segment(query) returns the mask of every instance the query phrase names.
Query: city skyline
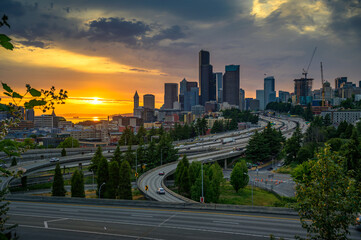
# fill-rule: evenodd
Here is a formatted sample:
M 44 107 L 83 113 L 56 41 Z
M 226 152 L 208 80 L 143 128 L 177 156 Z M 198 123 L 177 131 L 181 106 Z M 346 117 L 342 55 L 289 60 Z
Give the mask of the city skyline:
M 14 51 L 1 50 L 3 61 L 0 71 L 2 81 L 21 91 L 27 82 L 37 88 L 49 88 L 53 85 L 58 89 L 62 88 L 68 90 L 70 98 L 65 105 L 56 109 L 58 114 L 72 113 L 77 114 L 85 114 L 95 112 L 99 114 L 131 113 L 133 106 L 133 94 L 137 90 L 140 95 L 155 94 L 155 105 L 158 109 L 163 103 L 163 83 L 179 83 L 184 77 L 189 81 L 198 81 L 198 53 L 201 48 L 210 52 L 214 72 L 224 72 L 224 66 L 232 64 L 240 65 L 240 86 L 245 92 L 247 98 L 256 96 L 256 91 L 263 82 L 264 74 L 275 76 L 277 90 L 293 92 L 294 79 L 302 77 L 302 69 L 307 65 L 314 47 L 319 47 L 309 71 L 309 76 L 314 78 L 314 88 L 320 88 L 320 77 L 319 62 L 323 60 L 325 79 L 332 83 L 336 77 L 347 76 L 350 82 L 358 83 L 361 77 L 361 69 L 357 66 L 361 59 L 359 42 L 361 37 L 356 23 L 360 20 L 360 9 L 351 3 L 318 1 L 308 1 L 298 2 L 289 0 L 275 1 L 228 1 L 224 2 L 212 1 L 206 4 L 202 1 L 164 4 L 159 1 L 133 3 L 129 1 L 117 1 L 106 4 L 95 1 L 63 1 L 59 3 L 27 1 L 13 1 L 6 0 L 0 2 L 0 9 L 9 17 L 10 29 L 2 28 L 1 32 L 9 35 L 13 40 L 15 47 Z M 296 11 L 302 5 L 307 11 Z

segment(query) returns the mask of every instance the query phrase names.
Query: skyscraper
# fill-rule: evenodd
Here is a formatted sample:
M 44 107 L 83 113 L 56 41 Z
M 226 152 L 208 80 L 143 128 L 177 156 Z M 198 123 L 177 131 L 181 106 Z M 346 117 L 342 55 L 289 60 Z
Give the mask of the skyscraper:
M 279 101 L 285 103 L 287 103 L 289 98 L 290 98 L 290 93 L 288 92 L 279 90 Z
M 240 90 L 240 66 L 238 65 L 228 65 L 226 66 L 225 67 L 225 73 L 223 77 L 223 102 L 226 102 L 232 105 L 240 106 L 239 88 Z
M 240 107 L 239 107 L 241 111 L 244 111 L 245 109 L 245 91 L 241 88 L 239 93 L 240 99 Z
M 264 108 L 266 108 L 266 107 L 269 102 L 274 102 L 276 97 L 275 90 L 275 80 L 273 76 L 269 76 L 269 77 L 264 78 Z
M 338 90 L 341 86 L 342 83 L 346 83 L 347 81 L 347 77 L 339 77 L 335 79 L 335 89 Z
M 139 96 L 137 92 L 137 90 L 133 98 L 134 104 L 133 112 L 133 116 L 136 116 L 137 114 L 137 110 L 139 107 Z
M 259 100 L 259 110 L 264 110 L 265 108 L 264 102 L 265 103 L 264 99 L 265 93 L 264 95 L 264 90 L 256 90 L 256 99 Z
M 167 109 L 173 109 L 173 104 L 174 102 L 178 102 L 178 84 L 176 83 L 165 83 L 165 87 L 164 102 L 164 108 Z
M 223 79 L 222 72 L 218 72 L 214 74 L 216 79 L 216 100 L 218 103 L 222 103 L 223 101 Z
M 196 105 L 191 103 L 191 94 L 192 88 L 197 88 L 197 82 L 190 82 L 188 81 L 184 78 L 180 83 L 180 88 L 179 101 L 181 104 L 181 109 L 187 111 L 191 111 L 191 106 Z M 197 99 L 197 103 L 198 105 L 198 101 Z M 196 97 L 199 98 L 199 96 Z
M 200 105 L 204 105 L 206 101 L 215 100 L 216 96 L 216 89 L 215 78 L 213 75 L 213 68 L 211 64 L 210 66 L 210 55 L 208 51 L 201 50 L 199 53 L 199 75 L 200 95 Z
M 155 108 L 155 96 L 151 94 L 147 94 L 143 96 L 143 104 L 144 108 L 153 109 Z
M 313 79 L 311 78 L 306 78 L 308 79 L 302 78 L 300 79 L 294 79 L 295 84 L 294 91 L 296 98 L 296 104 L 306 105 L 312 101 L 312 96 L 311 98 L 312 92 L 312 83 Z

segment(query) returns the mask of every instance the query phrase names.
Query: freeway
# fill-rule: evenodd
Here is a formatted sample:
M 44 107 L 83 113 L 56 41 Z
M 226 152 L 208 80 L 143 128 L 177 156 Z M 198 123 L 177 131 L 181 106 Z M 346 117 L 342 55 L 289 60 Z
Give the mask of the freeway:
M 185 210 L 130 207 L 93 205 L 26 202 L 12 202 L 10 206 L 8 223 L 18 223 L 17 232 L 21 239 L 57 240 L 64 239 L 160 239 L 239 239 L 261 240 L 269 239 L 270 234 L 287 239 L 294 239 L 295 234 L 305 238 L 305 232 L 301 227 L 298 217 L 293 215 L 267 214 L 257 214 L 223 211 L 197 210 L 189 209 Z M 350 239 L 361 239 L 361 235 L 352 228 Z
M 183 198 L 169 190 L 165 187 L 166 193 L 162 195 L 157 194 L 156 190 L 160 187 L 164 186 L 162 184 L 167 174 L 173 173 L 177 167 L 177 163 L 171 163 L 166 165 L 165 165 L 149 171 L 143 176 L 139 179 L 138 184 L 138 188 L 145 193 L 146 193 L 149 198 L 159 201 L 166 202 L 185 202 L 189 200 Z M 227 147 L 221 147 L 221 149 L 216 152 L 206 153 L 201 154 L 192 156 L 188 158 L 190 162 L 195 161 L 214 161 L 231 157 L 239 156 L 241 152 L 234 151 L 232 150 L 234 146 L 243 148 L 247 145 L 248 139 L 252 136 L 248 133 L 244 132 L 242 133 L 247 135 L 245 137 L 241 137 L 232 144 L 227 144 Z M 265 118 L 265 120 L 270 121 L 275 121 L 276 123 L 274 127 L 281 128 L 283 132 L 288 132 L 296 127 L 295 123 L 286 119 L 275 119 Z M 164 176 L 159 176 L 158 172 L 163 172 L 168 173 Z M 148 190 L 145 192 L 145 186 L 148 186 Z M 217 143 L 216 143 L 218 147 L 222 143 Z

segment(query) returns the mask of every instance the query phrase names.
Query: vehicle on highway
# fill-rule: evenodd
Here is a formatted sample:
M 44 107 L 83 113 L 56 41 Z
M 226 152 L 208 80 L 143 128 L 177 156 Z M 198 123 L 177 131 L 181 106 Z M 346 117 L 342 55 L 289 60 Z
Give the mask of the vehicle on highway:
M 158 188 L 156 192 L 159 194 L 165 194 L 165 190 L 162 188 Z
M 51 157 L 50 162 L 58 162 L 59 160 L 59 158 L 54 158 L 56 157 L 52 158 Z
M 166 172 L 163 171 L 159 172 L 159 175 L 164 175 L 165 173 Z
M 6 168 L 7 167 L 5 163 L 1 163 L 0 166 L 2 168 Z
M 359 217 L 356 218 L 356 225 L 355 226 L 357 230 L 361 231 L 361 214 L 357 216 Z
M 231 143 L 229 142 L 234 142 L 234 138 L 225 138 L 223 139 L 222 140 L 222 144 Z

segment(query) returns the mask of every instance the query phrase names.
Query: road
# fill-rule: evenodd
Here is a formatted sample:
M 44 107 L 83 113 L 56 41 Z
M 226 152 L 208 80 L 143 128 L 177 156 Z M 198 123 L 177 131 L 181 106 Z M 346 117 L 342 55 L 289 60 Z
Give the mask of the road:
M 189 210 L 157 209 L 130 207 L 95 206 L 83 205 L 38 203 L 27 202 L 11 202 L 9 214 L 10 218 L 9 223 L 18 223 L 18 233 L 21 239 L 50 239 L 54 240 L 61 239 L 241 239 L 260 240 L 269 239 L 270 234 L 287 239 L 294 239 L 294 235 L 305 236 L 305 232 L 301 227 L 297 216 L 266 214 L 248 214 L 233 212 Z M 361 239 L 360 234 L 352 229 L 352 239 Z

